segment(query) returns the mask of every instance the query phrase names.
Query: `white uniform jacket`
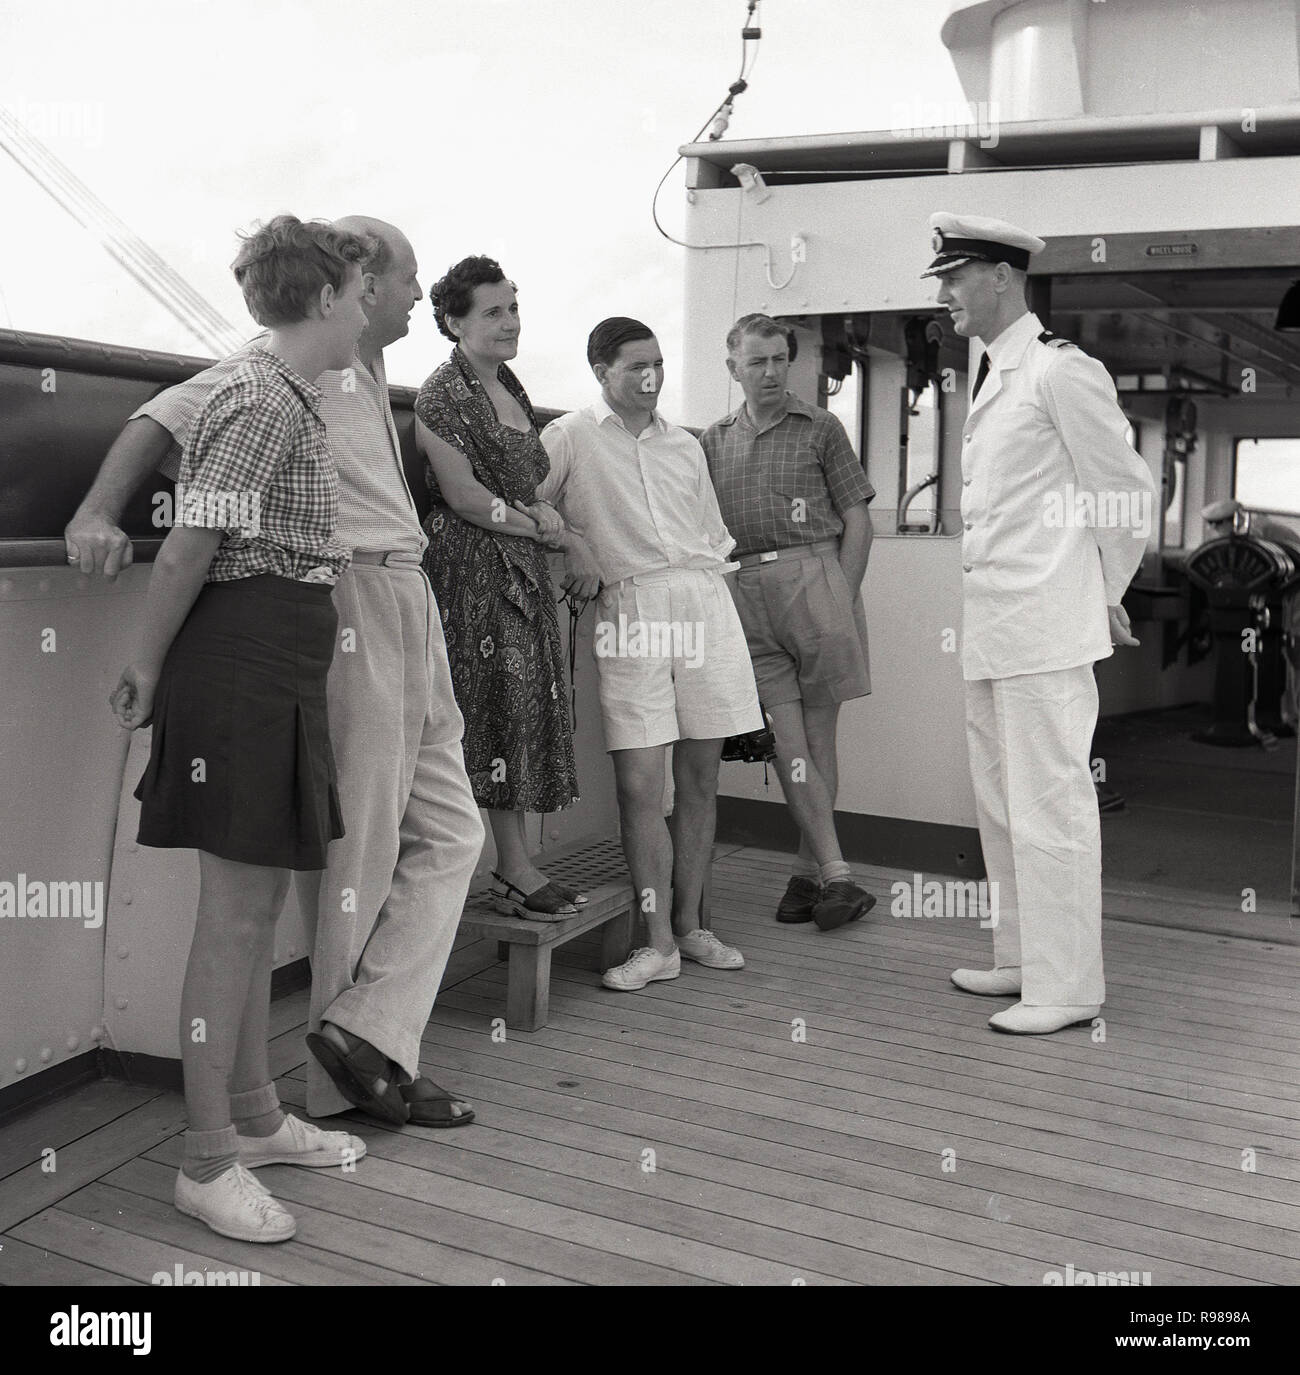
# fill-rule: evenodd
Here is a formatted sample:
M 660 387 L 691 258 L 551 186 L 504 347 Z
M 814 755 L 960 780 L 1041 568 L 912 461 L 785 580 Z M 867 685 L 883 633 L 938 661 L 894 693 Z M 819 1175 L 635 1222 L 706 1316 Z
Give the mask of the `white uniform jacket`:
M 1092 662 L 1112 654 L 1106 606 L 1118 604 L 1140 563 L 1155 514 L 1152 480 L 1146 463 L 1125 438 L 1127 425 L 1106 367 L 1064 340 L 1040 341 L 1041 322 L 1029 312 L 1003 331 L 988 348 L 990 369 L 964 425 L 962 452 L 963 674 L 967 680 L 1050 672 Z

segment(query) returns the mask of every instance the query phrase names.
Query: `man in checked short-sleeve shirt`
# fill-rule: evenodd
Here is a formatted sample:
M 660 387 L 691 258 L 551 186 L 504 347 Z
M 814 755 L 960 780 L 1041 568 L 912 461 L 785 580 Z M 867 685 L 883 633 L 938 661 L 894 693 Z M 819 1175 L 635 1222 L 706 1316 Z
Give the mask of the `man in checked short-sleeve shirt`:
M 707 429 L 701 438 L 724 521 L 735 537 L 739 570 L 731 589 L 745 631 L 761 701 L 773 729 L 778 777 L 802 836 L 793 874 L 775 915 L 782 924 L 814 921 L 825 932 L 858 918 L 874 905 L 874 897 L 852 881 L 836 835 L 834 808 L 838 779 L 836 737 L 841 703 L 870 693 L 866 628 L 860 593 L 872 536 L 867 504 L 875 494 L 838 418 L 786 391 L 790 359 L 787 332 L 767 315 L 743 316 L 727 335 L 727 367 L 744 392 L 745 404 Z

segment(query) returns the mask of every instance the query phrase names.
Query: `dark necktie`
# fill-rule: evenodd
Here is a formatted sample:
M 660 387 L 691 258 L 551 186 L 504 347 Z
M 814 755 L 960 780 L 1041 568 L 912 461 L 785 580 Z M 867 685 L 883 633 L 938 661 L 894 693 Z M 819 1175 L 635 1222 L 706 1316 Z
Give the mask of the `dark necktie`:
M 973 399 L 978 397 L 981 387 L 986 379 L 990 370 L 989 354 L 986 351 L 982 356 L 979 366 L 973 392 Z

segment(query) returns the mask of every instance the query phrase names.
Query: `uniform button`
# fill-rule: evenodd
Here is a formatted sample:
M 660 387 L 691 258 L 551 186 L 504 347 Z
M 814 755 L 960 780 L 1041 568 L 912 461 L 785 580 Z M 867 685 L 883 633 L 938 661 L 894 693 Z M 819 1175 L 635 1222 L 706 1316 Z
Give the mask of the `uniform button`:
M 971 442 L 972 436 L 966 433 L 963 438 L 965 443 Z
M 969 531 L 973 529 L 973 523 L 967 521 L 964 526 L 965 530 Z
M 973 566 L 968 563 L 963 564 L 963 571 L 967 573 L 971 572 Z
M 963 486 L 968 488 L 971 484 L 972 480 L 968 478 L 963 480 Z

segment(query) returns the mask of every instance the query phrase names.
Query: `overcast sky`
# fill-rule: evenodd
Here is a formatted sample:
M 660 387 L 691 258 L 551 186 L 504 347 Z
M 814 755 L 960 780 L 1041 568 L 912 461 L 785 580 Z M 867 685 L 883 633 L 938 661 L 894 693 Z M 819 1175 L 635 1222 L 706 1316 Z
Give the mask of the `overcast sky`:
M 681 143 L 693 136 L 739 71 L 743 0 L 217 0 L 0 0 L 0 99 L 86 185 L 242 331 L 253 329 L 229 271 L 238 229 L 285 210 L 305 218 L 364 213 L 393 221 L 410 234 L 425 286 L 467 253 L 495 256 L 519 286 L 524 329 L 516 368 L 536 404 L 567 407 L 588 401 L 592 385 L 584 356 L 586 333 L 605 314 L 644 317 L 659 333 L 669 361 L 665 413 L 675 413 L 682 317 L 683 249 L 660 238 L 649 215 L 652 190 Z M 961 102 L 961 91 L 939 33 L 948 0 L 762 0 L 759 55 L 728 134 L 738 138 L 888 128 L 904 102 Z M 207 351 L 7 156 L 0 159 L 0 325 L 202 355 Z M 447 354 L 426 301 L 417 306 L 410 335 L 387 354 L 391 381 L 418 384 Z M 663 189 L 661 219 L 680 231 L 683 181 L 680 166 Z

